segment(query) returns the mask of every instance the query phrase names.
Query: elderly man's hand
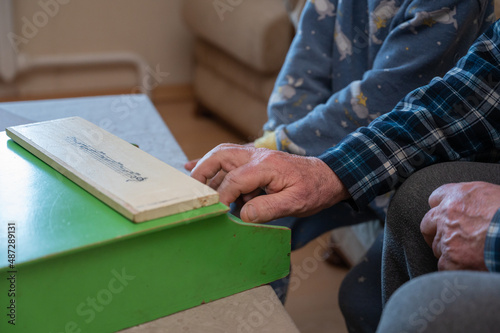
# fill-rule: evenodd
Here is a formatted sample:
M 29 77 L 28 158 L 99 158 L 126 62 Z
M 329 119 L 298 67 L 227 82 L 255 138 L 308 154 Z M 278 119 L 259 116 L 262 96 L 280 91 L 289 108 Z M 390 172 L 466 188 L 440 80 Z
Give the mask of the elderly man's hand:
M 349 197 L 347 190 L 332 170 L 321 160 L 311 157 L 304 157 L 262 148 L 254 148 L 229 144 L 223 144 L 212 150 L 199 161 L 191 174 L 193 178 L 208 184 L 219 192 L 221 202 L 227 205 L 234 201 L 241 195 L 250 195 L 249 200 L 243 207 L 240 215 L 243 221 L 254 222 L 265 222 L 285 216 L 301 216 L 313 214 Z M 268 195 L 253 197 L 252 193 L 262 188 Z
M 489 225 L 495 213 L 500 207 L 500 186 L 482 182 L 471 182 L 443 185 L 434 191 L 429 198 L 429 202 L 431 209 L 424 217 L 421 224 L 421 231 L 426 241 L 432 248 L 435 255 L 438 260 L 438 270 L 456 270 L 461 269 L 486 270 L 484 259 L 484 249 L 486 236 Z

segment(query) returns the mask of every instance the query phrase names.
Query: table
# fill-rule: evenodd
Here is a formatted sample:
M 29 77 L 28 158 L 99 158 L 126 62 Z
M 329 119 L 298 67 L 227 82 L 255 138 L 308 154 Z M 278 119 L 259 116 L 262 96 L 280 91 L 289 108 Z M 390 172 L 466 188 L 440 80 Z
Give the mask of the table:
M 246 291 L 168 316 L 134 327 L 120 331 L 122 333 L 163 333 L 170 332 L 175 333 L 179 332 L 192 333 L 213 333 L 232 332 L 245 333 L 256 332 L 277 333 L 281 332 L 292 333 L 299 333 L 297 328 L 277 297 L 273 289 L 269 286 L 262 286 Z
M 185 155 L 149 99 L 144 95 L 123 95 L 36 101 L 0 103 L 0 131 L 4 131 L 5 127 L 72 116 L 78 116 L 83 118 L 129 142 L 137 144 L 143 150 L 181 171 L 186 172 L 183 167 L 187 159 Z
M 184 172 L 183 164 L 188 160 L 176 141 L 148 98 L 143 95 L 122 95 L 120 96 L 111 96 L 39 101 L 0 103 L 0 132 L 9 126 L 73 116 L 79 116 L 88 120 L 129 142 L 137 144 L 140 148 L 161 160 Z M 134 327 L 120 331 L 129 333 L 180 332 L 291 332 L 299 332 L 270 286 L 262 286 L 218 300 Z

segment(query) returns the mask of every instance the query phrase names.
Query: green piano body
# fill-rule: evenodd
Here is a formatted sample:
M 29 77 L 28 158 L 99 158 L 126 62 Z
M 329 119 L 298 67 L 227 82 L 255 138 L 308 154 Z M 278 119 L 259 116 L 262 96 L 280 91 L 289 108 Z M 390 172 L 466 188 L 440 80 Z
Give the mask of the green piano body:
M 0 132 L 0 263 L 0 307 L 3 311 L 0 323 L 0 332 L 110 332 L 133 326 L 274 281 L 287 275 L 289 271 L 290 241 L 290 229 L 244 223 L 228 213 L 228 208 L 221 203 L 137 224 L 128 220 L 8 138 L 4 132 Z

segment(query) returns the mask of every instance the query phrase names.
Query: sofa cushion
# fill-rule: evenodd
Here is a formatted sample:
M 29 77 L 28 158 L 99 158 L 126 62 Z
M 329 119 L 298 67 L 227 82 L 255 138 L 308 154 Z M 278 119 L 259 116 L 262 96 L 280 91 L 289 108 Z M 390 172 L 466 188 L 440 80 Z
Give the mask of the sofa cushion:
M 262 135 L 262 127 L 267 119 L 267 112 L 266 114 L 267 103 L 253 97 L 246 91 L 224 79 L 216 73 L 200 64 L 196 66 L 195 71 L 196 80 L 194 82 L 194 88 L 199 102 L 235 128 L 237 130 L 248 138 L 248 141 L 252 141 Z
M 267 103 L 272 92 L 275 80 L 278 73 L 266 74 L 253 70 L 249 66 L 243 65 L 230 56 L 213 45 L 198 38 L 195 43 L 195 55 L 196 63 L 200 64 L 209 69 L 229 82 L 229 83 L 237 86 L 251 95 L 265 103 Z
M 239 0 L 184 0 L 183 12 L 186 23 L 196 36 L 216 45 L 216 46 L 252 68 L 264 73 L 271 73 L 279 70 L 287 53 L 293 34 L 293 29 L 286 10 L 283 0 L 253 0 L 249 1 Z

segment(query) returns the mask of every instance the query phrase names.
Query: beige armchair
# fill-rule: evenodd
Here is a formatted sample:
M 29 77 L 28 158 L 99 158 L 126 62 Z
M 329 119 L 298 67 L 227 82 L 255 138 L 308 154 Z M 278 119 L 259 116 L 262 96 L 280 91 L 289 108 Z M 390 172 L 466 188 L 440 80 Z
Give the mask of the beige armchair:
M 195 96 L 200 107 L 214 114 L 236 129 L 250 141 L 261 135 L 262 126 L 267 119 L 266 109 L 268 100 L 273 88 L 276 77 L 281 67 L 294 34 L 294 30 L 284 0 L 219 1 L 209 0 L 185 0 L 183 12 L 186 23 L 195 36 L 195 59 L 194 86 Z

